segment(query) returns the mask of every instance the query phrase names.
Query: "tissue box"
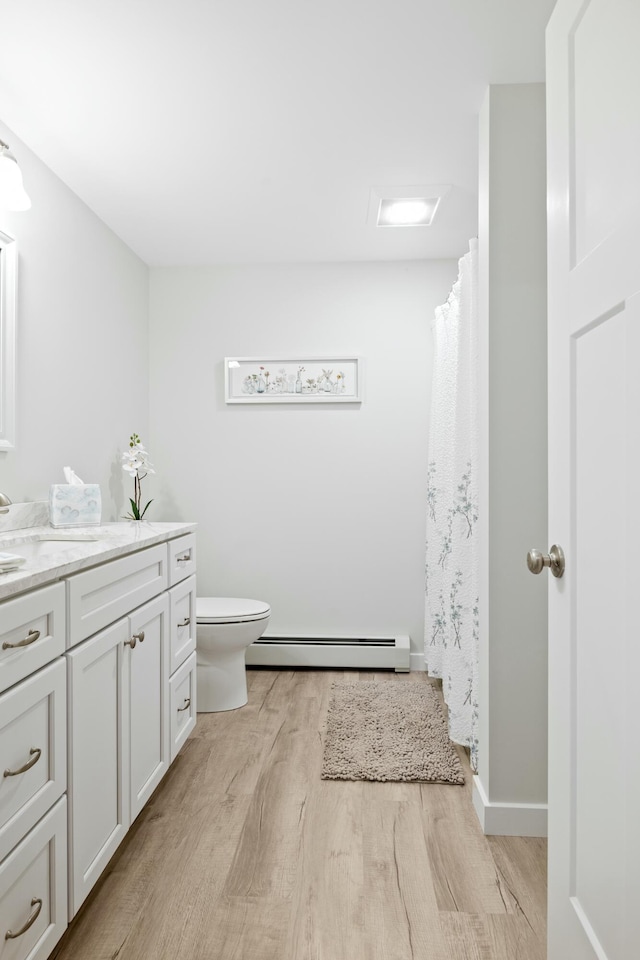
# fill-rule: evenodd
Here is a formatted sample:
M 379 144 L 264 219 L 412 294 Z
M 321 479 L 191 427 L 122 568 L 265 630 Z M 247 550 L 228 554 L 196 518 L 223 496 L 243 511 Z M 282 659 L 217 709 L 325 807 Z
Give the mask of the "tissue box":
M 80 526 L 101 524 L 101 494 L 99 484 L 53 484 L 50 488 L 49 506 L 50 524 L 54 527 Z

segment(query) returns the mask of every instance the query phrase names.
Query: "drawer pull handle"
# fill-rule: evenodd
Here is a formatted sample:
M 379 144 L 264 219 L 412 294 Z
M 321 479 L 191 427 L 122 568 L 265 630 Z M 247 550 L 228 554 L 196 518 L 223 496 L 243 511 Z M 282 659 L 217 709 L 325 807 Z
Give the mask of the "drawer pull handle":
M 187 617 L 177 624 L 178 627 L 183 627 L 189 625 L 191 621 L 190 617 Z
M 26 638 L 16 643 L 3 642 L 2 647 L 3 650 L 17 648 L 27 646 L 38 640 L 40 636 L 40 630 L 29 630 Z
M 178 708 L 178 712 L 182 712 L 186 710 L 190 707 L 191 703 L 191 698 L 187 698 L 184 703 L 183 707 Z
M 35 923 L 41 911 L 43 902 L 41 898 L 33 898 L 31 901 L 31 906 L 36 908 L 22 927 L 14 933 L 9 929 L 5 934 L 5 940 L 18 938 L 28 931 L 31 926 Z
M 133 650 L 136 645 L 137 641 L 143 642 L 145 638 L 145 631 L 141 631 L 137 634 L 133 634 L 131 639 L 124 641 L 125 645 L 130 645 Z
M 31 748 L 30 753 L 31 759 L 18 769 L 14 771 L 7 769 L 5 769 L 3 776 L 6 777 L 14 776 L 22 774 L 26 772 L 36 764 L 40 758 L 42 751 L 40 748 Z
M 176 562 L 180 563 L 189 562 L 191 558 L 189 554 L 185 554 L 187 555 L 176 557 Z

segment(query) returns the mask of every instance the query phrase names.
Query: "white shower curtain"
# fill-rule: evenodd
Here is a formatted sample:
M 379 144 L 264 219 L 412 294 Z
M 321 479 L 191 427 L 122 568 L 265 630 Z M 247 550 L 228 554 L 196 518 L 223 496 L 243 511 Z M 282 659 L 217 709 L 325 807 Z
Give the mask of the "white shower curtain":
M 436 309 L 433 325 L 434 341 L 434 363 L 429 440 L 426 569 L 425 661 L 429 675 L 442 678 L 444 698 L 448 706 L 450 739 L 470 748 L 472 769 L 477 770 L 478 677 L 478 604 L 479 580 L 477 531 L 478 509 L 477 480 L 478 472 L 477 241 L 471 241 L 470 250 L 459 262 L 459 274 L 446 303 Z

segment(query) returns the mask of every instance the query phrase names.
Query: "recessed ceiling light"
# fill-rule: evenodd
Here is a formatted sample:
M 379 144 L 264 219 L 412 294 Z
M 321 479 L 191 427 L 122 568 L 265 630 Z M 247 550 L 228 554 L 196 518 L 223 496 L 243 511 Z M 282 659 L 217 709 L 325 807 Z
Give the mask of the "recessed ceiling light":
M 377 225 L 386 227 L 393 226 L 427 226 L 431 224 L 439 202 L 439 197 L 426 198 L 422 197 L 414 197 L 412 198 L 384 198 L 380 200 L 377 221 Z
M 447 196 L 451 189 L 451 184 L 435 183 L 412 183 L 414 184 L 375 186 L 370 188 L 367 222 L 370 228 L 376 231 L 378 227 L 430 226 L 433 222 L 437 211 L 440 216 L 440 204 Z

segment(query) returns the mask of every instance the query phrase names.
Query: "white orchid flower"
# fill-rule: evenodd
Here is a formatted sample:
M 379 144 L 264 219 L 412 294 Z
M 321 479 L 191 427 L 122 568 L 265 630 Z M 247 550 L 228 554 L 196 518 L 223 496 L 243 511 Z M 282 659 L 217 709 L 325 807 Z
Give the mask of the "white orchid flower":
M 146 506 L 142 507 L 142 500 L 141 481 L 150 473 L 156 473 L 150 461 L 148 452 L 140 440 L 138 435 L 134 433 L 130 438 L 129 447 L 122 455 L 122 469 L 134 478 L 134 497 L 130 498 L 131 512 L 126 515 L 126 519 L 142 520 L 148 508 L 154 500 L 149 500 Z

